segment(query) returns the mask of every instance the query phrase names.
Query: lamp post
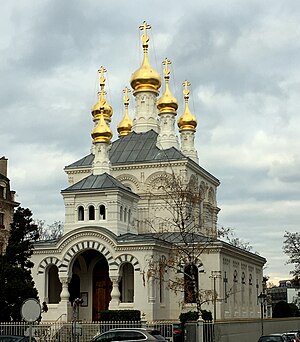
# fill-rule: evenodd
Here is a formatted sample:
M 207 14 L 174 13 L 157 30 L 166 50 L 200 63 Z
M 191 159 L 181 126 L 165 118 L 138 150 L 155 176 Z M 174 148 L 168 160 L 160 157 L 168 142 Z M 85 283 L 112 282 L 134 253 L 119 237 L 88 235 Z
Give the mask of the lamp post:
M 216 284 L 216 280 L 217 278 L 221 278 L 221 271 L 211 271 L 211 276 L 209 277 L 213 279 L 213 303 L 214 309 L 213 308 L 214 319 L 214 323 L 216 320 L 216 314 L 217 310 L 216 307 L 217 299 Z
M 261 317 L 261 335 L 263 335 L 264 331 L 263 323 L 264 313 L 264 305 L 266 298 L 266 294 L 261 292 L 258 296 L 258 302 L 260 303 Z

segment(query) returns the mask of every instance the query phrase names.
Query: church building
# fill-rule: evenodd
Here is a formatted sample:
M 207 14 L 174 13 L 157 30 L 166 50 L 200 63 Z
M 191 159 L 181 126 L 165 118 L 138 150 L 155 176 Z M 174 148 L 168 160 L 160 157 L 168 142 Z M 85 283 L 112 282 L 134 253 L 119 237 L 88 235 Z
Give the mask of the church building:
M 260 313 L 257 298 L 262 289 L 262 269 L 266 260 L 262 257 L 236 247 L 217 239 L 217 220 L 219 210 L 216 197 L 219 180 L 199 165 L 198 154 L 194 142 L 197 124 L 196 116 L 189 110 L 189 81 L 183 81 L 183 95 L 186 106 L 179 113 L 177 99 L 173 96 L 169 87 L 170 72 L 168 59 L 164 60 L 163 88 L 162 78 L 149 62 L 148 49 L 150 25 L 145 22 L 140 26 L 143 51 L 143 63 L 131 76 L 130 83 L 135 103 L 134 118 L 129 117 L 129 88 L 124 88 L 124 115 L 117 128 L 119 138 L 113 139 L 111 125 L 113 110 L 106 98 L 106 71 L 104 67 L 99 68 L 99 97 L 91 112 L 94 125 L 91 133 L 92 145 L 90 153 L 64 168 L 69 182 L 61 192 L 64 200 L 65 210 L 64 234 L 57 240 L 36 243 L 32 259 L 34 263 L 33 276 L 40 300 L 47 303 L 49 311 L 43 314 L 43 320 L 55 320 L 61 317 L 72 320 L 72 304 L 75 298 L 82 298 L 83 302 L 80 308 L 80 320 L 97 321 L 102 310 L 140 310 L 147 321 L 162 320 L 178 320 L 180 313 L 196 309 L 195 300 L 186 297 L 184 291 L 173 291 L 167 284 L 175 272 L 164 269 L 163 281 L 150 272 L 154 260 L 162 260 L 171 253 L 174 243 L 180 244 L 180 229 L 167 223 L 169 194 L 162 190 L 162 180 L 166 177 L 178 177 L 187 183 L 191 181 L 199 185 L 201 201 L 199 208 L 200 219 L 197 225 L 197 236 L 202 238 L 201 242 L 191 241 L 194 245 L 203 243 L 203 237 L 209 242 L 199 257 L 196 282 L 199 289 L 214 291 L 215 295 L 203 302 L 202 308 L 213 312 L 216 319 L 246 318 L 259 317 Z

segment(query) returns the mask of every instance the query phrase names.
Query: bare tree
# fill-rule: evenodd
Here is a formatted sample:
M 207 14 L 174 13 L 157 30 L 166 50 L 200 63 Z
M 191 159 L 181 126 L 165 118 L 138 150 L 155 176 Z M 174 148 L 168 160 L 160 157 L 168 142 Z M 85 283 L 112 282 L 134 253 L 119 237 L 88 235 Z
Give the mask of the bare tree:
M 45 221 L 37 219 L 36 221 L 35 219 L 35 224 L 37 225 L 39 233 L 39 241 L 51 240 L 55 240 L 61 237 L 63 233 L 64 226 L 62 222 L 60 221 L 55 221 L 50 225 L 46 225 Z
M 283 248 L 284 252 L 288 255 L 289 259 L 288 263 L 294 264 L 295 266 L 294 270 L 290 272 L 296 279 L 300 277 L 300 233 L 297 232 L 293 233 L 289 232 L 285 232 L 284 237 L 285 239 L 283 243 Z
M 151 196 L 153 207 L 151 214 L 151 218 L 148 223 L 152 232 L 156 233 L 152 235 L 166 246 L 165 251 L 169 251 L 162 255 L 159 253 L 156 258 L 152 256 L 149 262 L 147 276 L 156 278 L 160 282 L 166 282 L 168 288 L 176 293 L 184 293 L 184 303 L 196 303 L 198 313 L 200 313 L 202 304 L 208 302 L 217 300 L 218 295 L 214 290 L 201 289 L 198 284 L 199 274 L 203 267 L 201 260 L 201 256 L 208 248 L 212 247 L 220 234 L 224 234 L 224 231 L 218 232 L 212 223 L 209 230 L 205 224 L 203 209 L 204 194 L 204 190 L 201 184 L 199 185 L 196 178 L 192 178 L 188 183 L 181 177 L 174 174 L 169 174 L 165 173 L 161 178 Z M 169 276 L 165 280 L 165 272 L 167 269 Z
M 249 242 L 246 242 L 241 239 L 242 238 L 237 237 L 235 233 L 234 228 L 222 228 L 219 233 L 220 235 L 225 241 L 234 246 L 249 252 L 252 252 L 253 250 L 253 246 L 251 246 Z M 257 252 L 254 253 L 258 254 Z

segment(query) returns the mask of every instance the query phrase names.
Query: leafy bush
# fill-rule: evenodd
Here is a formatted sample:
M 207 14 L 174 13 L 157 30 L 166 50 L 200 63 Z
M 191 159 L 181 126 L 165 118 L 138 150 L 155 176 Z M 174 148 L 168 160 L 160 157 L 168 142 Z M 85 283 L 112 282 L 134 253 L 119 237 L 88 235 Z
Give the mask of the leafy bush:
M 141 314 L 139 310 L 109 310 L 105 311 L 101 311 L 99 320 L 102 321 L 140 321 L 141 319 Z
M 190 312 L 182 313 L 180 314 L 179 319 L 180 320 L 182 324 L 184 324 L 189 321 L 197 321 L 199 317 L 199 316 L 198 312 L 194 311 L 188 311 Z

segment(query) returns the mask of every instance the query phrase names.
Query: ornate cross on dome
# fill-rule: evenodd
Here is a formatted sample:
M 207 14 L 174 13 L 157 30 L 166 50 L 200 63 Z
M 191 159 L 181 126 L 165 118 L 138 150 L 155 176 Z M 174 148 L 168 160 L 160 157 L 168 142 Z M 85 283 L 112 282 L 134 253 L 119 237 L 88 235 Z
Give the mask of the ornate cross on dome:
M 127 105 L 129 104 L 129 100 L 128 93 L 132 91 L 126 86 L 123 91 L 124 95 L 124 104 Z
M 183 82 L 183 86 L 184 88 L 183 93 L 184 97 L 186 100 L 189 99 L 189 92 L 190 94 L 188 87 L 192 84 L 186 80 Z
M 164 68 L 164 72 L 165 78 L 168 78 L 170 73 L 170 68 L 169 70 L 168 65 L 172 64 L 171 63 L 171 61 L 166 58 L 165 58 L 163 62 L 161 63 L 165 66 Z
M 149 35 L 148 37 L 147 32 L 148 28 L 150 31 L 151 27 L 145 20 L 142 25 L 139 26 L 139 29 L 143 31 L 142 38 L 141 37 L 143 44 L 143 45 L 147 45 L 147 44 L 149 40 Z
M 99 75 L 99 80 L 101 88 L 101 90 L 103 86 L 104 87 L 106 79 L 104 75 L 104 73 L 108 72 L 107 71 L 102 65 L 98 71 Z

